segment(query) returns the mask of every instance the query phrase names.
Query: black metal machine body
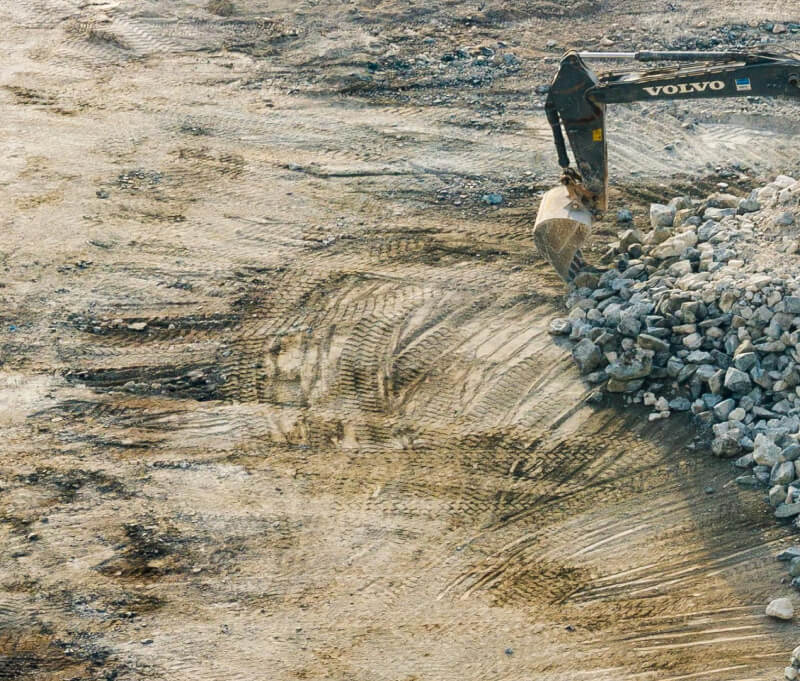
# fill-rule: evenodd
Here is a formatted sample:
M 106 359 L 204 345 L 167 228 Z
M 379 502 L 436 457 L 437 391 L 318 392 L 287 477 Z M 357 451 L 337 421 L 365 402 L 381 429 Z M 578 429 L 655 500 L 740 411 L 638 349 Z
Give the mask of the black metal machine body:
M 572 198 L 591 211 L 604 211 L 607 207 L 608 170 L 605 122 L 605 105 L 611 103 L 747 96 L 783 96 L 800 98 L 800 55 L 763 52 L 651 52 L 625 53 L 579 53 L 571 51 L 562 58 L 559 70 L 551 86 L 546 103 L 546 113 L 553 132 L 560 165 L 564 171 L 562 181 Z M 643 62 L 664 61 L 683 62 L 677 66 L 632 73 L 607 73 L 597 76 L 584 62 L 589 59 L 631 59 Z M 562 126 L 574 155 L 577 171 L 571 168 Z

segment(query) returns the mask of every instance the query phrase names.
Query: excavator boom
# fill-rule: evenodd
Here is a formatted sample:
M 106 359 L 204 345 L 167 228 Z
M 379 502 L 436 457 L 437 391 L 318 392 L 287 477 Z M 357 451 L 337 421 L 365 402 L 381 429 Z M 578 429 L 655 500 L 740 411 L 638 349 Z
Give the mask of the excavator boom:
M 606 104 L 641 101 L 754 96 L 783 96 L 800 98 L 800 55 L 763 52 L 649 52 L 627 53 L 581 53 L 570 51 L 563 57 L 547 98 L 545 111 L 552 129 L 562 175 L 561 185 L 547 193 L 543 198 L 534 229 L 534 238 L 538 248 L 567 282 L 584 266 L 579 247 L 590 232 L 592 215 L 607 210 L 608 165 L 605 124 Z M 675 61 L 681 65 L 640 72 L 606 73 L 599 76 L 586 66 L 585 60 L 598 59 L 630 59 L 644 62 Z M 572 169 L 567 148 L 567 140 L 577 167 Z

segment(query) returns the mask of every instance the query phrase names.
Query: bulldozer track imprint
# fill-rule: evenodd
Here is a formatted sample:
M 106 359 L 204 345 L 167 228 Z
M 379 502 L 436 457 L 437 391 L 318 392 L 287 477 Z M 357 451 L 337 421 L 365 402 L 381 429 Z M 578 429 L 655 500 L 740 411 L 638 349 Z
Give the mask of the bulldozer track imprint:
M 757 34 L 796 50 L 798 30 L 770 33 L 761 24 L 798 21 L 791 2 L 695 3 L 681 15 L 643 2 L 431 2 L 302 0 L 212 2 L 25 0 L 0 7 L 6 68 L 0 77 L 0 108 L 5 126 L 0 192 L 5 201 L 0 248 L 0 553 L 0 680 L 56 680 L 436 679 L 712 681 L 776 678 L 796 642 L 793 630 L 763 617 L 764 604 L 785 588 L 774 555 L 791 540 L 757 497 L 730 484 L 731 466 L 694 447 L 695 427 L 687 421 L 649 424 L 639 411 L 592 403 L 566 348 L 553 340 L 547 324 L 563 307 L 563 284 L 534 250 L 530 232 L 540 196 L 559 176 L 542 102 L 562 47 L 591 48 L 606 35 L 621 43 L 671 45 L 707 34 L 723 44 Z M 797 168 L 797 112 L 783 102 L 721 103 L 692 112 L 681 104 L 625 105 L 607 121 L 613 196 L 646 221 L 647 204 L 680 192 L 713 190 L 721 179 L 743 192 L 761 175 Z M 587 255 L 617 232 L 613 216 L 600 223 Z

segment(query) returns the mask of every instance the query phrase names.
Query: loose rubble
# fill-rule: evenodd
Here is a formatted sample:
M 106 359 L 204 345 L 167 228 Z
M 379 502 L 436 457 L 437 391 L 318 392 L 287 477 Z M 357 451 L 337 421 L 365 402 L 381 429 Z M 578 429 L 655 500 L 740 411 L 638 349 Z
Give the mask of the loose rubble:
M 712 429 L 711 450 L 718 456 L 736 459 L 736 466 L 747 472 L 739 477 L 740 485 L 767 488 L 777 517 L 794 517 L 800 515 L 800 437 L 800 258 L 793 257 L 799 243 L 792 224 L 800 213 L 800 182 L 781 175 L 771 183 L 743 198 L 719 191 L 702 202 L 679 196 L 666 205 L 651 205 L 649 232 L 626 229 L 606 256 L 614 265 L 604 272 L 583 271 L 576 278 L 567 299 L 569 316 L 551 321 L 550 332 L 574 340 L 573 357 L 587 380 L 609 393 L 622 393 L 628 401 L 653 406 L 652 419 L 668 418 L 673 412 L 692 411 L 699 423 Z
M 659 409 L 659 413 L 681 410 L 689 399 L 689 408 L 703 422 L 714 426 L 714 451 L 728 457 L 754 450 L 758 434 L 775 446 L 795 444 L 784 440 L 800 428 L 800 273 L 790 257 L 797 249 L 796 235 L 788 229 L 777 229 L 775 216 L 783 227 L 792 224 L 782 216 L 795 217 L 800 199 L 800 182 L 781 175 L 774 182 L 744 198 L 718 192 L 700 203 L 680 196 L 665 206 L 654 204 L 650 210 L 651 229 L 647 235 L 635 229 L 625 230 L 609 253 L 616 265 L 603 273 L 582 272 L 568 298 L 569 317 L 552 321 L 551 334 L 567 335 L 577 343 L 572 354 L 590 382 L 604 385 L 607 391 L 629 394 L 636 403 L 646 400 L 648 394 L 669 396 L 677 405 Z
M 627 224 L 603 260 L 611 267 L 603 272 L 585 270 L 576 276 L 567 298 L 568 316 L 551 321 L 550 332 L 574 340 L 572 354 L 583 376 L 601 392 L 621 394 L 627 403 L 639 403 L 652 408 L 650 420 L 666 419 L 676 412 L 692 412 L 702 431 L 709 433 L 711 453 L 731 460 L 740 473 L 735 482 L 744 487 L 763 491 L 777 519 L 787 519 L 800 529 L 800 255 L 800 182 L 782 174 L 769 184 L 741 198 L 721 190 L 701 201 L 679 196 L 666 205 L 652 204 L 649 229 L 645 233 Z M 800 548 L 782 552 L 794 587 L 800 589 Z M 769 604 L 766 615 L 789 620 L 794 615 L 790 600 L 780 597 Z M 787 678 L 800 678 L 800 647 L 786 671 Z M 619 214 L 617 222 L 626 223 L 628 215 Z

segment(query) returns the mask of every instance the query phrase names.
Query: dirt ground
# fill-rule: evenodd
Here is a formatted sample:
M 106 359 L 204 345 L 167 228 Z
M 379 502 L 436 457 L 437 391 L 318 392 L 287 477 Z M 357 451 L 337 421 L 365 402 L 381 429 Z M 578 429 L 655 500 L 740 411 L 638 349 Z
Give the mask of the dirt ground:
M 242 681 L 253 679 L 646 681 L 778 679 L 798 638 L 797 626 L 765 620 L 766 601 L 791 593 L 774 552 L 791 541 L 790 529 L 776 524 L 759 494 L 734 487 L 731 467 L 695 445 L 693 427 L 676 419 L 650 426 L 638 411 L 589 402 L 566 349 L 551 341 L 546 324 L 563 310 L 563 287 L 533 249 L 530 230 L 540 195 L 557 177 L 541 95 L 565 48 L 759 46 L 798 49 L 800 32 L 772 33 L 773 22 L 800 22 L 793 0 L 731 2 L 372 0 L 236 0 L 232 13 L 192 0 L 19 0 L 2 4 L 0 219 L 0 679 Z M 641 223 L 649 201 L 689 190 L 700 195 L 722 179 L 739 191 L 778 171 L 797 171 L 800 116 L 789 102 L 733 100 L 709 103 L 618 106 L 608 116 L 614 206 L 629 206 Z M 597 247 L 614 232 L 613 213 L 598 229 Z M 487 191 L 504 195 L 500 207 L 482 202 Z

